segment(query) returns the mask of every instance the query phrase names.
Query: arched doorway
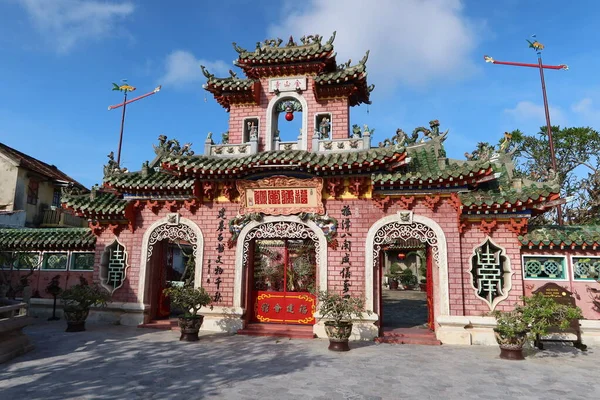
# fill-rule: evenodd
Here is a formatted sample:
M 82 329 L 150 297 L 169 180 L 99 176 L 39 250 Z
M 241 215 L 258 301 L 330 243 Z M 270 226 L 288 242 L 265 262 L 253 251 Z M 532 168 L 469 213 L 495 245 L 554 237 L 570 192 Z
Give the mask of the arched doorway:
M 267 217 L 260 222 L 252 221 L 243 228 L 237 241 L 236 252 L 236 269 L 234 281 L 234 305 L 246 310 L 245 324 L 260 322 L 273 323 L 314 325 L 315 299 L 308 299 L 306 289 L 313 288 L 326 289 L 327 283 L 326 261 L 327 257 L 327 242 L 322 230 L 312 221 L 302 221 L 297 216 Z M 273 256 L 276 265 L 270 265 L 272 274 L 265 273 L 260 261 Z M 306 260 L 314 263 L 314 270 L 306 268 Z
M 434 317 L 438 315 L 448 315 L 449 311 L 447 267 L 447 253 L 445 236 L 440 226 L 434 221 L 426 217 L 415 215 L 410 211 L 399 211 L 399 213 L 382 218 L 373 225 L 367 234 L 365 264 L 366 306 L 380 317 L 380 329 L 385 318 L 382 301 L 383 266 L 386 253 L 390 248 L 399 247 L 408 243 L 407 253 L 417 251 L 422 247 L 426 262 L 424 267 L 427 285 L 426 290 L 427 319 L 427 323 L 432 330 L 435 325 Z
M 147 310 L 144 322 L 154 319 L 168 317 L 171 311 L 168 302 L 162 295 L 162 290 L 169 284 L 182 284 L 193 276 L 194 286 L 200 287 L 202 280 L 203 236 L 199 227 L 193 222 L 176 214 L 170 214 L 164 218 L 155 222 L 144 233 L 140 266 L 138 294 L 138 301 L 146 305 Z

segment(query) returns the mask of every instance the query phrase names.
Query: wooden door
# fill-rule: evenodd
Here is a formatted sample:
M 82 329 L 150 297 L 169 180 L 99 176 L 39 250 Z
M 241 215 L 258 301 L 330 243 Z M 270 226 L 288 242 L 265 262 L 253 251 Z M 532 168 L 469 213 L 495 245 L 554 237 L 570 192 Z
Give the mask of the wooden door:
M 426 274 L 427 284 L 427 296 L 428 318 L 427 322 L 429 329 L 434 330 L 435 328 L 434 301 L 434 295 L 433 272 L 433 254 L 431 246 L 427 246 L 426 253 L 426 266 L 427 270 Z

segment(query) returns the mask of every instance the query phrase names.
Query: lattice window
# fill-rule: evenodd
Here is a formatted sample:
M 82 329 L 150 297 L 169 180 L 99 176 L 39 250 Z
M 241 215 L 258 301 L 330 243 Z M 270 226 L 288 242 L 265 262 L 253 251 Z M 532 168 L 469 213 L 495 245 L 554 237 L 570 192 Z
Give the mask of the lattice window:
M 471 259 L 471 283 L 478 297 L 486 302 L 492 311 L 499 302 L 507 298 L 511 287 L 511 277 L 512 273 L 508 257 L 506 257 L 504 249 L 494 244 L 489 237 L 484 243 L 474 249 L 474 253 Z
M 71 259 L 70 270 L 79 271 L 89 271 L 93 270 L 95 255 L 93 252 L 88 253 L 71 253 Z
M 38 252 L 2 252 L 0 255 L 0 269 L 37 269 L 39 265 L 40 256 Z
M 600 279 L 600 257 L 573 257 L 572 260 L 574 280 L 596 280 Z
M 523 256 L 523 270 L 525 279 L 563 280 L 567 278 L 566 267 L 566 262 L 564 257 L 538 256 Z
M 128 266 L 128 254 L 123 245 L 115 239 L 113 243 L 105 248 L 101 258 L 100 271 L 101 285 L 110 291 L 111 294 L 122 286 L 126 278 L 126 274 Z
M 68 253 L 64 252 L 65 253 L 44 253 L 43 259 L 42 270 L 66 270 L 67 268 L 68 257 Z

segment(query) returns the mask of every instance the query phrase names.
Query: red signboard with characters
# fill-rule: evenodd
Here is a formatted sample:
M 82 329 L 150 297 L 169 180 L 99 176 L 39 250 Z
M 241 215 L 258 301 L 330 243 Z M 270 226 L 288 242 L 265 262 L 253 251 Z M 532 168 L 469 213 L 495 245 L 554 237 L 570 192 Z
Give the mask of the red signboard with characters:
M 258 291 L 255 303 L 255 317 L 259 322 L 292 324 L 309 324 L 311 325 L 315 323 L 314 313 L 316 312 L 316 301 L 314 296 L 309 293 L 294 292 L 289 293 Z

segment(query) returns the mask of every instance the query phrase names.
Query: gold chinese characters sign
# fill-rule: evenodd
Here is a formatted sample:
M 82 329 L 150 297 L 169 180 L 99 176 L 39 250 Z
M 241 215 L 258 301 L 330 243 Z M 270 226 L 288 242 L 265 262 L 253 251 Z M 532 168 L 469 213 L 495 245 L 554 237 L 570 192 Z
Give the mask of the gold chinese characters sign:
M 324 209 L 322 201 L 322 196 L 323 180 L 320 178 L 302 179 L 286 177 L 273 177 L 255 181 L 237 181 L 237 188 L 240 194 L 240 214 L 252 213 L 257 212 L 273 215 L 290 215 L 302 212 L 311 212 L 320 214 L 324 214 Z

